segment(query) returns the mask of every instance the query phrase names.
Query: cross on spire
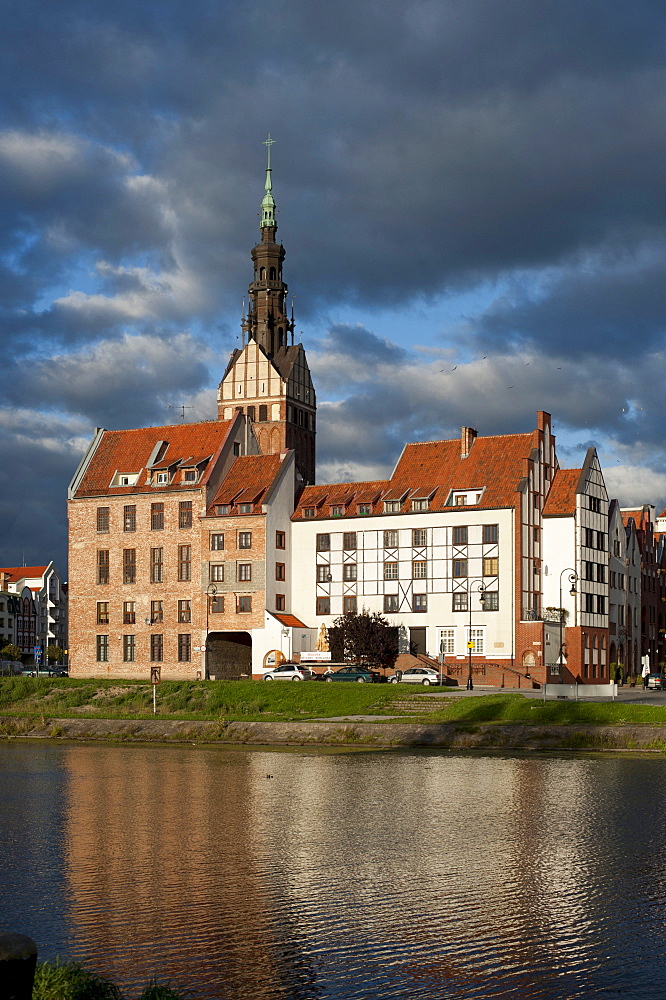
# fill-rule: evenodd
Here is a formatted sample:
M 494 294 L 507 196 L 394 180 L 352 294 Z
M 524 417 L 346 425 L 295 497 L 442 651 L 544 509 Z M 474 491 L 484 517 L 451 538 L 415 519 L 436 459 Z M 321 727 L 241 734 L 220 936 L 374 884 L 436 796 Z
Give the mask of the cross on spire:
M 271 170 L 270 159 L 271 147 L 275 142 L 277 140 L 272 139 L 269 132 L 266 139 L 262 143 L 267 146 L 267 169 Z

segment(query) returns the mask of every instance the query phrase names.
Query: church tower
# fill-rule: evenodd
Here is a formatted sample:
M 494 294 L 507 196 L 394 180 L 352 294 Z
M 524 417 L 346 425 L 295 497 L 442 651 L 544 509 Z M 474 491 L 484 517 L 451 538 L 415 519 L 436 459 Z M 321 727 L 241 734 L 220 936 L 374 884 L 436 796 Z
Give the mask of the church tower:
M 271 146 L 274 141 L 269 136 L 266 142 L 268 153 L 264 197 L 261 205 L 260 242 L 252 249 L 253 279 L 249 285 L 248 312 L 241 317 L 242 347 L 233 351 L 218 392 L 218 419 L 230 419 L 238 409 L 247 414 L 253 422 L 262 454 L 274 454 L 289 448 L 295 451 L 296 467 L 306 485 L 315 482 L 316 398 L 305 353 L 301 344 L 294 344 L 293 302 L 289 318 L 287 311 L 288 288 L 282 273 L 285 252 L 282 244 L 276 242 L 276 208 L 272 193 Z

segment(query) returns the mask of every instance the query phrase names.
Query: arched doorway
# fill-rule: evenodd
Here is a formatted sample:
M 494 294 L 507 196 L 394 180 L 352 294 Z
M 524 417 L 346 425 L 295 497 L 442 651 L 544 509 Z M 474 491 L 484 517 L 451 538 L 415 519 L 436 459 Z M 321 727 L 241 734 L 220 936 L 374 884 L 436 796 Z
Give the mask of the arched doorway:
M 211 679 L 224 680 L 238 680 L 251 677 L 252 667 L 252 640 L 249 632 L 209 632 L 206 641 L 206 677 Z

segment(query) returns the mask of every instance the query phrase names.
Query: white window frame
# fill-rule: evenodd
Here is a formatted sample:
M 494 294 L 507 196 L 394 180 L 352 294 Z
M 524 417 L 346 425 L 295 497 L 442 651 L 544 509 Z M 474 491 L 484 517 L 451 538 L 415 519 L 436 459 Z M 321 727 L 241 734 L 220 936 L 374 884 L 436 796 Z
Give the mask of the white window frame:
M 471 640 L 474 644 L 471 651 L 473 655 L 485 655 L 485 639 L 486 627 L 474 625 L 470 628 L 468 624 L 465 628 L 465 637 L 466 649 L 469 653 L 469 648 L 468 644 Z
M 443 652 L 444 655 L 455 655 L 456 651 L 456 626 L 449 627 L 440 627 L 437 632 L 438 636 L 438 652 Z M 442 642 L 445 648 L 442 651 Z

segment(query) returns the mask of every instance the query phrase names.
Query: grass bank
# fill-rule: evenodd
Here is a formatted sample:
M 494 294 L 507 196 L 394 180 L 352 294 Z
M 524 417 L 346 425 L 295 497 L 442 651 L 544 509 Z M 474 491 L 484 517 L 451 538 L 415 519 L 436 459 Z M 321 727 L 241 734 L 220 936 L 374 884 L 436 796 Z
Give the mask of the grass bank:
M 443 690 L 433 693 L 405 685 L 328 684 L 317 682 L 271 684 L 248 681 L 226 682 L 163 682 L 157 688 L 157 717 L 152 714 L 152 685 L 141 682 L 18 677 L 0 679 L 0 717 L 39 719 L 152 719 L 218 722 L 290 722 L 358 716 L 393 716 L 411 722 L 421 718 L 429 723 L 455 723 L 465 725 L 589 726 L 666 725 L 666 706 L 625 704 L 619 701 L 602 703 L 543 701 L 518 694 L 490 694 L 469 699 Z

